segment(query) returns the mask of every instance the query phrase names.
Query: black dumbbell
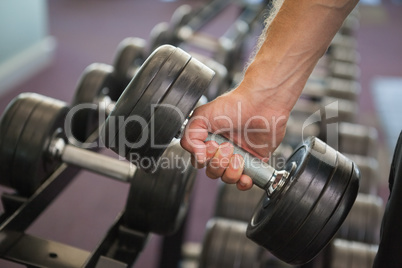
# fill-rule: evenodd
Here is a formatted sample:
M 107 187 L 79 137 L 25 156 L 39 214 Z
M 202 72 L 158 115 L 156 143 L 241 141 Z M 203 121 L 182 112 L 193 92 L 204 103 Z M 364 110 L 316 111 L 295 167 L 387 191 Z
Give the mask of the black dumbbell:
M 377 147 L 378 139 L 378 132 L 375 127 L 358 124 L 354 124 L 345 122 L 342 122 L 339 126 L 339 151 L 349 154 L 354 154 L 366 156 L 370 156 L 376 158 L 378 151 L 378 145 Z
M 310 77 L 307 82 L 303 92 L 309 94 L 314 94 L 320 96 L 325 96 L 338 98 L 352 101 L 356 101 L 360 93 L 361 89 L 360 84 L 356 81 L 346 79 L 330 77 L 324 77 L 318 78 Z
M 350 159 L 358 166 L 361 173 L 361 178 L 360 182 L 359 193 L 361 193 L 373 195 L 377 195 L 378 187 L 380 185 L 382 177 L 380 172 L 378 160 L 373 157 L 354 154 L 343 154 Z
M 116 103 L 111 115 L 106 120 L 103 135 L 105 145 L 120 155 L 129 159 L 133 155 L 148 159 L 157 159 L 162 153 L 173 137 L 177 136 L 188 116 L 196 105 L 212 79 L 214 72 L 182 50 L 169 45 L 165 45 L 152 54 L 145 62 Z
M 88 137 L 98 126 L 98 112 L 87 105 L 83 108 L 82 104 L 97 103 L 101 101 L 116 101 L 121 94 L 145 59 L 145 41 L 138 38 L 126 38 L 118 46 L 113 66 L 99 63 L 94 63 L 88 66 L 83 72 L 78 82 L 77 89 L 72 101 L 72 107 L 77 110 L 71 122 L 73 134 L 76 140 L 81 143 L 85 141 Z M 96 97 L 99 100 L 95 101 Z
M 340 239 L 334 239 L 319 256 L 309 263 L 301 267 L 304 268 L 336 268 L 340 267 L 349 268 L 364 268 L 373 267 L 374 262 L 378 249 L 378 245 L 362 243 L 361 242 L 351 241 Z
M 331 117 L 336 117 L 338 121 L 347 122 L 354 122 L 358 110 L 358 106 L 355 102 L 347 100 L 340 99 L 329 97 L 322 97 L 312 94 L 308 94 L 302 93 L 301 97 L 298 100 L 292 110 L 291 114 L 294 118 L 299 120 L 307 118 L 318 111 L 323 111 L 321 116 L 325 116 L 327 114 Z M 323 117 L 322 119 L 328 119 Z
M 208 100 L 212 100 L 219 96 L 225 92 L 227 92 L 230 87 L 232 82 L 226 67 L 225 66 L 209 57 L 202 55 L 198 53 L 192 52 L 191 55 L 196 58 L 215 72 L 215 75 L 205 95 Z
M 130 196 L 136 193 L 133 198 L 128 198 L 126 207 L 125 224 L 131 228 L 143 231 L 155 232 L 161 234 L 171 233 L 175 231 L 184 218 L 196 171 L 190 164 L 190 154 L 183 150 L 177 141 L 173 141 L 163 154 L 161 160 L 165 161 L 164 166 L 157 166 L 152 173 L 146 174 L 130 163 L 67 144 L 67 140 L 63 131 L 65 120 L 68 110 L 66 103 L 33 93 L 25 93 L 20 95 L 11 102 L 4 113 L 0 123 L 1 138 L 0 143 L 0 154 L 2 175 L 1 184 L 13 187 L 22 195 L 30 196 L 53 171 L 62 163 L 78 166 L 96 173 L 122 181 L 131 183 Z M 162 211 L 166 214 L 162 224 L 159 218 L 154 215 Z M 137 218 L 140 213 L 151 216 Z M 181 161 L 182 165 L 175 165 L 175 161 Z M 171 165 L 166 167 L 166 161 Z
M 67 120 L 71 125 L 71 132 L 68 136 L 70 143 L 71 143 L 80 147 L 86 140 L 98 127 L 102 125 L 106 118 L 113 109 L 118 98 L 109 96 L 109 89 L 105 90 L 105 85 L 108 81 L 113 80 L 114 72 L 113 66 L 100 63 L 93 63 L 84 72 L 81 77 L 81 81 L 91 81 L 92 83 L 85 86 L 80 83 L 76 90 L 73 104 Z M 207 98 L 203 96 L 199 100 L 196 106 L 199 106 L 207 103 Z M 214 85 L 217 87 L 222 85 L 216 84 L 213 82 L 220 82 L 214 78 L 210 86 Z
M 357 41 L 356 37 L 343 34 L 344 33 L 337 32 L 331 42 L 331 45 L 341 46 L 347 48 L 354 49 L 356 52 L 357 50 Z
M 189 5 L 183 5 L 178 7 L 173 14 L 170 23 L 163 22 L 156 25 L 151 31 L 149 41 L 150 39 L 150 50 L 152 51 L 158 47 L 165 44 L 169 44 L 177 46 L 183 41 L 182 34 L 187 35 L 197 31 L 222 11 L 231 1 L 225 0 L 212 0 L 196 9 L 191 8 Z
M 235 185 L 230 184 L 222 183 L 219 188 L 215 209 L 214 216 L 229 219 L 237 220 L 246 222 L 250 220 L 253 214 L 253 210 L 260 200 L 262 195 L 264 194 L 264 191 L 257 187 L 253 187 L 247 191 L 239 191 Z
M 166 23 L 161 23 L 155 26 L 151 33 L 151 49 L 165 43 L 175 45 L 188 46 L 203 50 L 213 55 L 213 58 L 224 65 L 227 69 L 231 78 L 238 69 L 242 69 L 244 64 L 242 54 L 245 40 L 255 27 L 257 21 L 262 18 L 266 7 L 266 3 L 260 3 L 256 5 L 246 5 L 242 12 L 236 20 L 222 36 L 218 38 L 198 32 L 199 26 L 204 24 L 209 20 L 205 20 L 206 17 L 200 16 L 200 18 L 196 17 L 186 25 L 184 24 L 175 25 L 173 28 Z M 219 4 L 219 8 L 215 7 L 214 4 L 210 6 L 214 7 L 207 10 L 215 10 L 214 14 L 224 7 L 222 3 L 218 3 L 220 1 L 213 1 Z M 201 12 L 200 14 L 205 14 Z
M 262 248 L 248 239 L 245 234 L 247 227 L 247 223 L 245 222 L 219 218 L 213 218 L 208 221 L 205 235 L 203 241 L 201 254 L 199 258 L 199 268 L 226 267 L 237 267 L 241 268 L 252 267 L 263 267 L 263 256 L 264 252 Z
M 190 154 L 180 147 L 179 141 L 175 142 L 168 147 L 159 159 L 160 163 L 155 173 L 146 172 L 142 169 L 138 169 L 132 179 L 129 194 L 127 200 L 124 217 L 126 226 L 132 229 L 147 232 L 152 232 L 160 234 L 172 234 L 179 228 L 185 217 L 188 209 L 191 194 L 197 172 L 191 165 Z
M 232 219 L 246 222 L 250 220 L 254 212 L 254 209 L 260 200 L 262 195 L 264 194 L 264 191 L 258 187 L 253 187 L 247 191 L 239 191 L 235 185 L 232 184 L 220 183 L 215 208 L 214 217 Z M 281 143 L 279 147 L 275 151 L 269 158 L 269 164 L 278 169 L 283 169 L 286 163 L 286 159 L 292 154 L 293 150 L 291 147 Z
M 327 57 L 329 61 L 335 60 L 336 61 L 352 63 L 357 64 L 360 62 L 360 54 L 354 49 L 341 46 L 335 44 L 331 45 L 330 45 L 324 57 Z
M 345 19 L 340 29 L 339 28 L 339 32 L 345 35 L 353 36 L 357 31 L 360 25 L 359 18 L 359 14 L 358 7 L 352 10 L 352 11 Z
M 244 173 L 251 176 L 254 184 L 268 192 L 261 200 L 249 225 L 247 233 L 250 238 L 270 250 L 273 254 L 289 263 L 302 263 L 311 259 L 330 241 L 345 218 L 357 195 L 359 173 L 354 163 L 319 140 L 312 137 L 299 147 L 288 160 L 284 170 L 279 171 L 244 152 L 241 148 L 236 148 L 234 152 L 242 154 L 246 162 Z M 154 55 L 155 60 L 145 62 L 133 80 L 116 103 L 115 108 L 106 120 L 102 134 L 105 146 L 131 161 L 133 154 L 136 159 L 157 159 L 166 146 L 183 128 L 183 124 L 187 119 L 201 95 L 208 86 L 213 74 L 210 70 L 181 50 L 170 46 L 165 46 Z M 220 136 L 208 135 L 219 143 L 228 141 Z M 142 118 L 142 125 L 138 122 L 131 122 L 138 117 Z M 123 125 L 119 124 L 119 119 L 129 123 Z M 164 60 L 161 65 L 158 58 L 163 56 Z M 171 56 L 166 60 L 166 54 Z M 151 105 L 156 106 L 152 110 Z
M 339 230 L 336 236 L 342 239 L 366 243 L 369 244 L 378 244 L 379 242 L 381 221 L 383 212 L 383 202 L 381 198 L 377 196 L 364 194 L 359 193 L 353 206 L 350 212 L 345 221 Z
M 235 148 L 235 152 L 243 155 L 245 159 L 245 168 L 244 173 L 250 176 L 255 184 L 267 192 L 263 197 L 257 207 L 248 227 L 247 236 L 270 251 L 274 255 L 288 263 L 297 264 L 306 262 L 315 256 L 333 236 L 350 209 L 357 195 L 359 173 L 355 165 L 349 160 L 316 138 L 309 138 L 288 159 L 284 170 L 278 171 L 254 158 L 250 158 L 242 149 Z M 218 137 L 213 139 L 221 143 L 225 140 Z M 249 168 L 255 166 L 259 168 Z
M 310 77 L 333 77 L 345 79 L 356 80 L 360 77 L 361 72 L 359 67 L 356 63 L 344 62 L 346 61 L 332 60 L 327 57 L 322 57 L 317 63 Z
M 113 67 L 114 65 L 114 71 L 116 78 L 122 85 L 124 89 L 131 80 L 145 60 L 148 53 L 146 53 L 146 41 L 140 38 L 133 37 L 129 37 L 120 42 L 115 53 Z M 116 97 L 111 99 L 116 100 L 121 95 L 119 93 Z

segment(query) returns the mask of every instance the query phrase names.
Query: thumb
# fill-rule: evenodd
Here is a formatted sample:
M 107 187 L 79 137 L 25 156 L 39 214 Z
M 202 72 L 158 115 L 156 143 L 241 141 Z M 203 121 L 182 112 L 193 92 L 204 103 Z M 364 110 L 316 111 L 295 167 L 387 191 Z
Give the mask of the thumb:
M 206 148 L 205 142 L 204 142 L 208 135 L 208 129 L 209 123 L 206 117 L 202 116 L 192 116 L 189 121 L 186 127 L 181 140 L 181 146 L 193 155 L 198 165 L 204 165 L 207 159 Z

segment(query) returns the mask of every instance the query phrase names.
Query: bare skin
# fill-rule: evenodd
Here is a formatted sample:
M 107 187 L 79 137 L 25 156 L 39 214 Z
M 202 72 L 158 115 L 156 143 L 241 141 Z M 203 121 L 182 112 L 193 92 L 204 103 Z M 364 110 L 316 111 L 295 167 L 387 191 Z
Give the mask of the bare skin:
M 232 184 L 236 183 L 239 190 L 247 190 L 251 188 L 253 183 L 249 176 L 242 174 L 244 162 L 241 156 L 233 153 L 233 146 L 227 142 L 219 145 L 212 141 L 204 143 L 209 132 L 221 134 L 260 159 L 267 161 L 272 152 L 277 148 L 283 139 L 289 114 L 300 95 L 314 67 L 319 59 L 326 51 L 332 39 L 341 26 L 343 21 L 356 5 L 358 0 L 285 0 L 274 19 L 266 28 L 260 42 L 258 51 L 246 70 L 243 79 L 237 88 L 196 109 L 184 133 L 181 143 L 182 147 L 193 154 L 193 165 L 200 168 L 206 166 L 206 175 L 214 180 L 221 177 L 222 181 Z

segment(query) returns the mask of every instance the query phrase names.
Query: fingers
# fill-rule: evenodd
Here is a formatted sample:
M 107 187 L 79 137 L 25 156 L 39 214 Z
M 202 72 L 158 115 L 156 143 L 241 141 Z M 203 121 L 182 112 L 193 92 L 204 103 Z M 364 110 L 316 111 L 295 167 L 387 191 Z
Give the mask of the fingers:
M 244 164 L 244 160 L 242 156 L 238 154 L 233 154 L 233 145 L 229 143 L 223 143 L 217 147 L 217 143 L 212 143 L 207 145 L 207 154 L 210 159 L 207 166 L 206 175 L 211 178 L 214 179 L 221 177 L 222 181 L 229 184 L 237 184 L 237 188 L 240 190 L 247 190 L 251 188 L 253 184 L 252 179 L 248 176 L 243 174 Z M 211 154 L 215 151 L 215 154 Z
M 232 157 L 234 149 L 232 144 L 226 142 L 219 145 L 218 149 L 214 155 L 209 161 L 208 165 L 207 166 L 206 175 L 212 179 L 216 179 L 220 177 L 224 174 L 226 168 L 229 166 L 231 157 Z
M 202 168 L 205 167 L 208 162 L 216 153 L 219 147 L 219 144 L 214 141 L 209 141 L 205 143 L 206 150 L 205 153 L 205 161 L 200 162 L 200 157 L 196 158 L 195 154 L 192 154 L 191 157 L 191 163 L 194 167 L 198 168 Z
M 224 173 L 222 176 L 222 181 L 223 181 L 229 184 L 234 184 L 238 182 L 242 174 L 244 165 L 244 161 L 242 156 L 237 154 L 234 154 L 230 159 L 230 160 L 229 164 Z
M 192 163 L 194 167 L 200 168 L 206 165 L 207 158 L 207 149 L 206 145 L 203 141 L 207 138 L 208 132 L 207 121 L 206 123 L 205 118 L 198 116 L 194 116 L 189 122 L 184 132 L 184 134 L 181 140 L 181 146 L 186 150 L 192 154 Z
M 253 181 L 252 180 L 249 176 L 242 174 L 240 178 L 237 182 L 236 184 L 238 189 L 243 191 L 251 189 L 253 185 Z

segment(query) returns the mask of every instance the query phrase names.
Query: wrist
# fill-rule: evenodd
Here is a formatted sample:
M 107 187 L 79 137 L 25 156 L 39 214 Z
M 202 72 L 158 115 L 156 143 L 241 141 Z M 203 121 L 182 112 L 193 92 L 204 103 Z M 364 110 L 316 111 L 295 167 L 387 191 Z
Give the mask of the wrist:
M 256 106 L 257 109 L 265 109 L 268 105 L 273 108 L 277 109 L 284 112 L 290 112 L 300 95 L 309 76 L 304 75 L 306 71 L 300 72 L 286 73 L 289 69 L 285 66 L 285 62 L 279 63 L 274 60 L 269 60 L 269 58 L 259 59 L 256 58 L 249 66 L 246 71 L 243 79 L 236 90 L 249 98 L 251 103 Z

